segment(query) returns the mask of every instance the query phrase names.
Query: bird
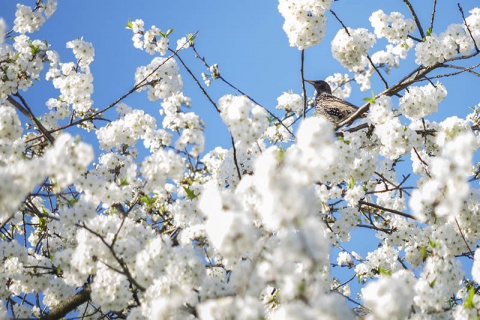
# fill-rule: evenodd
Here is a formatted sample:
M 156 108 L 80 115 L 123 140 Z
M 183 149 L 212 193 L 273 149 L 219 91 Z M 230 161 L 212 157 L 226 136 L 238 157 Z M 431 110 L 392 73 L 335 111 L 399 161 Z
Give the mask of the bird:
M 322 115 L 327 118 L 330 122 L 334 123 L 338 123 L 347 118 L 352 114 L 358 110 L 358 107 L 348 102 L 333 95 L 331 89 L 330 85 L 326 82 L 322 80 L 306 80 L 304 81 L 314 86 L 316 94 L 314 102 L 316 113 Z

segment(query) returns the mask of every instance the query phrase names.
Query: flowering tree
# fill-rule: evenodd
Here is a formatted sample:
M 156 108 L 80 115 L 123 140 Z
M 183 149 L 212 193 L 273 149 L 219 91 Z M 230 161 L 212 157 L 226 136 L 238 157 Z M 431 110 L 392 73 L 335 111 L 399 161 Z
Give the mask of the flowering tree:
M 174 33 L 154 27 L 146 28 L 142 20 L 128 21 L 135 47 L 155 56 L 148 65 L 138 67 L 133 88 L 103 109 L 93 107 L 93 78 L 89 68 L 94 56 L 94 46 L 80 38 L 67 43 L 77 61 L 62 63 L 59 54 L 45 41 L 30 38 L 56 9 L 56 0 L 37 1 L 34 8 L 18 4 L 12 31 L 0 20 L 0 181 L 0 227 L 1 235 L 0 318 L 25 318 L 58 319 L 65 317 L 124 319 L 348 319 L 356 316 L 378 319 L 474 318 L 480 316 L 480 255 L 475 248 L 480 236 L 480 190 L 476 187 L 480 168 L 472 163 L 480 144 L 478 135 L 480 115 L 475 107 L 465 120 L 454 116 L 439 122 L 426 120 L 448 93 L 441 80 L 450 76 L 479 82 L 480 7 L 465 12 L 459 3 L 457 21 L 443 30 L 435 29 L 436 0 L 429 21 L 421 21 L 409 0 L 403 1 L 411 16 L 379 10 L 370 15 L 371 30 L 346 26 L 330 0 L 280 0 L 278 8 L 285 20 L 283 27 L 291 45 L 303 51 L 321 42 L 327 27 L 327 14 L 342 24 L 331 44 L 332 55 L 348 70 L 348 74 L 334 74 L 326 79 L 340 98 L 349 96 L 352 82 L 358 83 L 362 91 L 375 89 L 376 93 L 359 110 L 340 123 L 331 123 L 321 117 L 305 116 L 313 104 L 304 93 L 279 93 L 277 111 L 268 110 L 223 78 L 216 64 L 210 65 L 195 48 L 196 34 L 189 34 L 171 45 Z M 193 79 L 212 106 L 212 116 L 220 116 L 230 132 L 232 145 L 204 151 L 203 121 L 193 111 L 185 111 L 191 100 L 184 94 L 181 73 Z M 48 99 L 46 114 L 33 110 L 23 93 L 43 78 L 59 91 L 59 97 Z M 162 122 L 159 126 L 153 116 L 122 103 L 127 96 L 146 90 L 149 100 L 160 102 Z M 369 230 L 378 238 L 365 257 L 345 249 L 344 244 L 356 240 L 359 228 Z M 212 100 L 207 86 L 221 80 L 240 93 Z M 181 56 L 194 54 L 209 72 L 197 76 Z M 94 132 L 98 141 L 89 143 L 71 135 L 73 127 Z M 410 172 L 398 172 L 398 161 L 411 158 Z M 389 71 L 399 69 L 403 75 L 395 84 L 389 78 Z M 473 259 L 472 273 L 461 266 L 461 258 Z M 105 112 L 115 107 L 117 116 L 105 123 Z M 385 88 L 371 88 L 371 78 L 380 78 Z M 372 53 L 380 38 L 386 38 L 386 46 Z M 359 287 L 359 296 L 351 296 L 351 283 Z M 399 67 L 410 60 L 416 63 L 412 69 Z M 367 111 L 367 119 L 352 123 Z M 149 154 L 138 151 L 142 142 Z M 100 155 L 94 159 L 93 149 L 98 147 Z

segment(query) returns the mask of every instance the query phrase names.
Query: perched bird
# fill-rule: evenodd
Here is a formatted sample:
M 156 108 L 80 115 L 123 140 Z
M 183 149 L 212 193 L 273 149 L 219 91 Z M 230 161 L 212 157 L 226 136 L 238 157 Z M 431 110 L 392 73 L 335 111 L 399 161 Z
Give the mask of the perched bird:
M 352 104 L 333 95 L 329 84 L 322 80 L 304 80 L 314 86 L 316 93 L 314 104 L 316 113 L 325 116 L 330 122 L 337 123 L 345 119 L 358 110 L 358 107 Z

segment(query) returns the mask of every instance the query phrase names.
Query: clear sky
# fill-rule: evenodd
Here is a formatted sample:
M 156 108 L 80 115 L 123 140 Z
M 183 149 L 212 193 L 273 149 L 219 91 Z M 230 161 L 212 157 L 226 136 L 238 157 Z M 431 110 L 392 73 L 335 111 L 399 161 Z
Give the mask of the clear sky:
M 289 89 L 301 95 L 300 66 L 300 50 L 289 47 L 287 37 L 282 28 L 283 20 L 277 8 L 278 2 L 274 0 L 174 0 L 170 1 L 154 0 L 129 1 L 107 0 L 93 0 L 71 1 L 59 1 L 57 11 L 38 32 L 29 36 L 33 39 L 48 39 L 54 50 L 58 51 L 63 62 L 73 61 L 74 57 L 70 49 L 65 49 L 65 42 L 81 37 L 95 46 L 95 60 L 91 66 L 94 79 L 94 107 L 101 109 L 128 91 L 134 84 L 134 74 L 137 67 L 148 64 L 154 56 L 134 48 L 131 41 L 132 31 L 124 28 L 128 20 L 143 19 L 147 30 L 153 24 L 165 31 L 171 28 L 176 29 L 171 36 L 171 47 L 175 48 L 178 38 L 197 31 L 196 48 L 211 64 L 217 63 L 222 76 L 273 112 L 277 102 L 276 98 Z M 448 91 L 448 98 L 440 104 L 440 112 L 427 118 L 438 121 L 452 115 L 463 117 L 470 112 L 469 108 L 480 102 L 479 87 L 475 85 L 473 76 L 465 75 L 460 78 L 447 79 L 443 81 Z M 206 121 L 206 152 L 219 145 L 230 149 L 230 138 L 218 115 L 183 68 L 184 94 L 192 98 L 192 109 Z M 318 46 L 305 50 L 305 75 L 306 79 L 322 79 L 337 72 L 348 73 L 331 55 L 330 42 L 341 27 L 332 14 L 327 13 L 327 31 L 324 39 Z M 411 17 L 402 0 L 380 1 L 339 0 L 333 3 L 332 8 L 348 27 L 366 27 L 373 32 L 368 19 L 373 10 L 382 9 L 386 12 L 399 11 Z M 437 14 L 433 32 L 440 33 L 451 23 L 461 23 L 462 19 L 456 1 L 438 1 Z M 25 95 L 37 116 L 46 112 L 45 102 L 51 97 L 58 97 L 58 92 L 47 82 L 30 89 Z M 158 102 L 148 102 L 145 91 L 131 96 L 124 101 L 132 107 L 142 109 L 160 119 Z M 0 15 L 7 23 L 9 30 L 13 25 L 16 0 L 0 0 Z M 411 0 L 426 30 L 430 22 L 431 1 Z M 414 68 L 414 50 L 409 53 L 408 61 L 402 61 L 401 69 L 386 77 L 391 85 Z M 199 78 L 201 73 L 206 71 L 201 62 L 195 58 L 191 50 L 186 50 L 181 53 L 186 62 Z M 216 102 L 222 95 L 235 92 L 217 81 L 208 90 Z M 353 85 L 350 102 L 361 106 L 363 97 L 371 97 L 371 92 L 360 92 L 357 85 Z M 383 85 L 375 74 L 372 78 L 372 90 L 376 93 L 383 91 Z M 478 0 L 461 0 L 465 12 L 480 4 Z M 378 41 L 371 53 L 384 48 L 385 41 Z M 314 96 L 313 87 L 307 87 L 308 96 Z M 22 3 L 33 6 L 35 1 L 21 0 Z M 362 248 L 355 249 L 363 255 Z
M 65 48 L 65 42 L 81 37 L 95 46 L 95 60 L 91 66 L 94 77 L 94 107 L 101 108 L 109 104 L 132 87 L 136 67 L 147 64 L 154 57 L 133 47 L 131 40 L 132 32 L 124 28 L 129 19 L 144 19 L 146 28 L 155 25 L 164 31 L 171 28 L 176 29 L 170 37 L 172 47 L 176 47 L 176 40 L 188 33 L 199 31 L 195 46 L 210 64 L 217 63 L 223 76 L 272 112 L 277 104 L 276 98 L 289 89 L 301 95 L 300 66 L 300 50 L 289 47 L 287 37 L 282 29 L 283 19 L 277 8 L 278 2 L 274 0 L 209 0 L 205 1 L 191 0 L 164 1 L 160 0 L 125 1 L 101 0 L 84 0 L 80 1 L 59 1 L 57 11 L 38 32 L 34 33 L 30 38 L 47 39 L 54 49 L 60 53 L 62 62 L 72 61 L 74 57 L 70 49 Z M 331 55 L 330 42 L 341 27 L 332 14 L 327 13 L 327 35 L 320 44 L 305 51 L 305 75 L 307 79 L 321 79 L 337 72 L 344 73 L 348 72 Z M 411 17 L 403 1 L 376 1 L 340 0 L 333 3 L 332 8 L 347 26 L 364 27 L 372 31 L 368 18 L 373 11 L 381 8 L 386 12 L 399 11 Z M 230 141 L 220 118 L 198 89 L 186 72 L 182 70 L 185 94 L 192 98 L 193 111 L 201 115 L 207 123 L 206 134 L 207 150 L 219 145 L 228 146 Z M 464 76 L 462 81 L 444 81 L 450 95 L 441 105 L 439 114 L 430 118 L 438 120 L 451 115 L 463 116 L 469 112 L 468 106 L 473 106 L 480 102 L 475 86 Z M 456 1 L 438 1 L 434 32 L 440 33 L 449 24 L 462 22 Z M 44 102 L 50 97 L 59 95 L 57 91 L 49 84 L 41 86 L 33 86 L 26 95 L 37 115 L 44 113 L 46 109 Z M 141 108 L 158 117 L 159 104 L 149 102 L 143 92 L 129 97 L 125 102 L 135 108 Z M 0 14 L 11 28 L 13 23 L 16 0 L 0 0 Z M 412 1 L 424 25 L 429 26 L 431 12 L 431 1 Z M 195 59 L 191 51 L 184 51 L 183 57 L 198 77 L 205 70 L 199 60 Z M 215 100 L 232 91 L 217 81 L 208 89 Z M 370 96 L 371 92 L 362 92 L 354 85 L 349 101 L 358 105 L 362 104 L 362 98 Z M 376 93 L 383 91 L 383 86 L 374 74 L 372 78 L 372 90 Z M 477 0 L 461 0 L 465 12 L 479 4 Z M 405 74 L 407 68 L 389 75 L 390 82 Z M 403 61 L 403 66 L 412 66 L 414 54 L 411 50 L 407 62 Z M 34 6 L 34 0 L 20 0 L 23 4 Z M 381 49 L 386 44 L 379 40 L 375 48 Z M 313 88 L 307 86 L 308 96 L 314 95 Z

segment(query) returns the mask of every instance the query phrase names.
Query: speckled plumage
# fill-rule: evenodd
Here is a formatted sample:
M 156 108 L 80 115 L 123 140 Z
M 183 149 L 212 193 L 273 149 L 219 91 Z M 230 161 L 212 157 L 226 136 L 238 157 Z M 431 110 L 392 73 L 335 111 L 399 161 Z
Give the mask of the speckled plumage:
M 315 101 L 314 102 L 316 113 L 322 115 L 332 122 L 337 123 L 345 119 L 353 113 L 357 111 L 358 107 L 346 101 L 332 95 L 331 89 L 328 83 L 322 80 L 317 80 L 313 81 L 309 80 L 304 80 L 313 85 L 316 91 Z

